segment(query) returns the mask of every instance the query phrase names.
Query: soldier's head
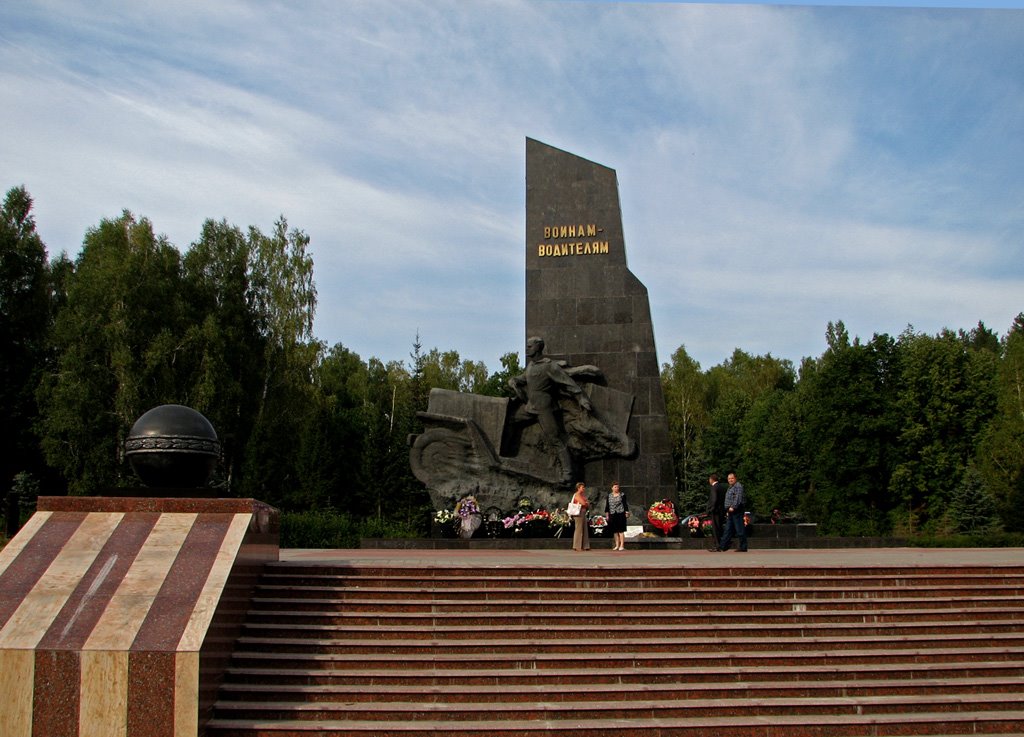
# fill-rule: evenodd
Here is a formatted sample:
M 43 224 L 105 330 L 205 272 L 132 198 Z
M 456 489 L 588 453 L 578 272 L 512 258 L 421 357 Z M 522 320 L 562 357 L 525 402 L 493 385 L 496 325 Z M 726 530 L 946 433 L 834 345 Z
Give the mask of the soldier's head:
M 527 357 L 535 357 L 543 354 L 545 344 L 543 339 L 539 337 L 529 337 L 526 343 L 526 353 Z

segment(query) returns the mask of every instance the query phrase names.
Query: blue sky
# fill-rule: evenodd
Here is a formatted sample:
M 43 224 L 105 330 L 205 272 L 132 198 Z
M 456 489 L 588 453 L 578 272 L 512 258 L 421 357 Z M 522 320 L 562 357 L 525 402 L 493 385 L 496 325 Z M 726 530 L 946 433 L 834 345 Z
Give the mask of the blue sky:
M 629 267 L 649 289 L 660 362 L 681 345 L 707 369 L 740 349 L 794 360 L 822 353 L 827 321 L 843 320 L 852 335 L 972 328 L 980 319 L 1002 335 L 1024 303 L 1024 10 L 999 0 L 970 8 L 714 4 L 513 0 L 369 0 L 365 2 L 52 2 L 0 5 L 0 189 L 24 184 L 34 198 L 37 226 L 51 253 L 77 253 L 86 230 L 128 208 L 184 251 L 209 217 L 269 231 L 279 214 L 310 235 L 319 295 L 316 335 L 368 357 L 406 361 L 418 332 L 424 348 L 452 349 L 495 370 L 502 353 L 522 350 L 524 322 L 525 137 L 532 137 L 617 170 Z

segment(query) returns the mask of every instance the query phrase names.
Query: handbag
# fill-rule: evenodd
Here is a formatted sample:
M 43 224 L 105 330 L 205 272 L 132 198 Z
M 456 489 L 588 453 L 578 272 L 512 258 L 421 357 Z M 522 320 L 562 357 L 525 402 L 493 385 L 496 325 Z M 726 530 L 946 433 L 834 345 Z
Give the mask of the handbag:
M 582 510 L 581 504 L 574 501 L 568 504 L 566 511 L 569 516 L 577 516 L 581 514 Z

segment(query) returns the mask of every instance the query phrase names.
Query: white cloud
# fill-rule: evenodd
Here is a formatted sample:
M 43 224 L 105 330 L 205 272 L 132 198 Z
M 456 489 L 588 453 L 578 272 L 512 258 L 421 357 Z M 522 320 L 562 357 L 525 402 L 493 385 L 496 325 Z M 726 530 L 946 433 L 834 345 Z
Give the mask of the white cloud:
M 618 170 L 629 264 L 649 290 L 662 361 L 681 343 L 707 367 L 726 358 L 735 347 L 793 358 L 821 352 L 826 321 L 843 319 L 853 333 L 897 332 L 908 322 L 921 329 L 970 327 L 980 319 L 1001 331 L 1021 309 L 1023 188 L 1023 13 L 631 3 L 392 1 L 284 4 L 34 3 L 0 9 L 0 91 L 18 103 L 0 108 L 0 164 L 5 187 L 24 183 L 36 200 L 36 223 L 52 251 L 77 247 L 86 229 L 126 208 L 147 217 L 182 248 L 197 236 L 206 217 L 269 229 L 279 214 L 311 235 L 320 299 L 317 333 L 330 343 L 341 342 L 365 358 L 406 359 L 417 329 L 428 347 L 452 348 L 495 369 L 499 354 L 521 348 L 523 317 L 524 137 L 534 137 Z

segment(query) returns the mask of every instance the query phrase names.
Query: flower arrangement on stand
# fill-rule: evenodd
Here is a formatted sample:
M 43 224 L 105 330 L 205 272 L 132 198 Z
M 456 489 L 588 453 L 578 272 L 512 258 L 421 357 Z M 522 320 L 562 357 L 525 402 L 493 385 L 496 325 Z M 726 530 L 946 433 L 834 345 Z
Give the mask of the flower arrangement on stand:
M 433 520 L 436 525 L 438 530 L 442 537 L 451 538 L 458 536 L 458 527 L 461 522 L 461 518 L 457 517 L 453 511 L 445 509 L 446 510 L 439 510 L 433 515 Z
M 572 523 L 572 519 L 563 507 L 550 514 L 549 524 L 553 532 L 553 537 L 561 537 L 564 532 Z
M 470 495 L 463 498 L 456 504 L 455 511 L 455 515 L 460 518 L 459 531 L 459 536 L 465 539 L 471 538 L 482 523 L 482 516 L 479 505 L 474 496 Z
M 511 535 L 520 535 L 522 532 L 522 525 L 525 515 L 519 512 L 514 512 L 505 516 L 502 521 L 503 526 L 507 533 Z
M 684 518 L 681 524 L 688 532 L 691 537 L 704 537 L 712 534 L 712 521 L 709 516 L 695 514 Z
M 483 515 L 483 524 L 487 536 L 493 538 L 504 537 L 506 532 L 503 522 L 503 514 L 499 507 L 492 506 L 484 510 Z
M 670 531 L 678 525 L 679 520 L 674 508 L 673 504 L 669 499 L 664 499 L 660 501 L 653 503 L 648 510 L 648 520 L 653 526 L 662 531 L 662 534 L 667 536 Z
M 468 495 L 457 502 L 455 509 L 455 514 L 463 518 L 473 514 L 480 514 L 480 509 L 478 503 L 475 497 L 471 495 Z
M 474 496 L 466 496 L 457 503 L 454 510 L 442 510 L 435 512 L 433 519 L 444 537 L 472 537 L 482 525 L 487 536 L 492 538 L 507 537 L 527 537 L 531 538 L 562 537 L 566 530 L 572 528 L 573 520 L 563 507 L 550 512 L 546 508 L 528 509 L 529 499 L 525 497 L 517 502 L 517 509 L 503 514 L 498 507 L 490 507 L 482 511 Z M 597 514 L 587 520 L 592 535 L 604 535 L 608 522 L 605 515 Z
M 546 537 L 550 532 L 550 515 L 546 509 L 541 508 L 526 514 L 522 522 L 526 536 L 533 537 Z
M 531 511 L 525 511 L 521 510 L 509 513 L 502 521 L 503 526 L 512 536 L 527 537 L 545 537 L 551 533 L 552 526 L 551 521 L 551 514 L 544 508 Z

